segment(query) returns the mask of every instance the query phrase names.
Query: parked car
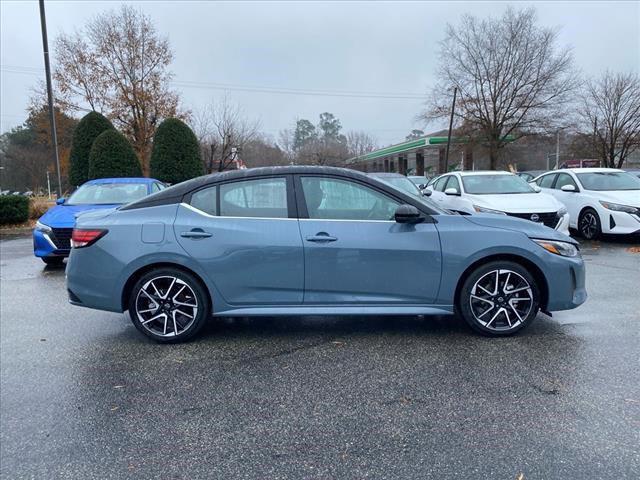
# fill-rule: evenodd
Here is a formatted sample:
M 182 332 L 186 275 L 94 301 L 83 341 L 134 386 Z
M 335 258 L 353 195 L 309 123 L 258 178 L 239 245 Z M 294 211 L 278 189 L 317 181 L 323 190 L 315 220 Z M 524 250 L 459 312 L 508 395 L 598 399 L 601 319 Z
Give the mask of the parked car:
M 418 176 L 412 175 L 407 177 L 410 180 L 421 190 L 423 190 L 426 186 L 427 185 L 429 180 L 424 176 Z
M 371 176 L 385 182 L 401 190 L 410 194 L 422 196 L 422 190 L 407 176 L 397 173 L 374 172 L 367 175 Z
M 427 188 L 431 193 L 431 197 L 439 206 L 465 214 L 484 213 L 489 213 L 512 216 L 543 224 L 567 235 L 569 234 L 569 214 L 563 204 L 550 195 L 542 193 L 534 188 L 517 175 L 508 172 L 492 171 L 465 171 L 463 172 L 454 172 L 440 176 L 436 181 Z
M 70 252 L 70 242 L 77 215 L 90 210 L 103 209 L 108 209 L 137 200 L 149 194 L 163 190 L 165 186 L 161 181 L 150 178 L 106 178 L 93 180 L 83 184 L 67 199 L 61 198 L 57 200 L 56 205 L 48 210 L 37 222 L 33 233 L 34 255 L 42 259 L 47 265 L 61 265 Z
M 546 172 L 546 170 L 530 170 L 532 171 L 527 171 L 517 172 L 517 175 L 524 179 L 525 181 L 530 182 L 530 181 Z
M 192 179 L 120 208 L 81 214 L 72 235 L 72 249 L 66 271 L 68 293 L 71 304 L 115 312 L 129 311 L 132 322 L 139 331 L 158 342 L 184 341 L 195 336 L 209 316 L 320 315 L 407 315 L 460 313 L 473 329 L 488 335 L 510 335 L 534 321 L 537 312 L 575 308 L 586 300 L 584 265 L 576 241 L 540 224 L 506 216 L 486 215 L 469 216 L 451 215 L 373 177 L 351 170 L 327 167 L 288 166 L 229 171 Z
M 533 182 L 544 191 L 554 196 L 565 205 L 570 215 L 570 227 L 576 229 L 585 239 L 594 239 L 603 234 L 640 234 L 640 178 L 621 170 L 606 168 L 577 168 L 553 171 L 536 178 Z

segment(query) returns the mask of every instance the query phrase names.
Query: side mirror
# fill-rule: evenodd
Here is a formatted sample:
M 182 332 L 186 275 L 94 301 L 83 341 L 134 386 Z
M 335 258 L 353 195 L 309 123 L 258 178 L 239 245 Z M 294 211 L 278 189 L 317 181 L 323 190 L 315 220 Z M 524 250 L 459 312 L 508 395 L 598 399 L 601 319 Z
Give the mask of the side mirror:
M 450 187 L 452 188 L 448 188 L 443 192 L 447 195 L 454 196 L 460 196 L 460 194 L 456 188 Z
M 59 205 L 63 205 L 65 203 L 66 199 L 63 197 L 56 199 L 56 204 Z
M 433 191 L 429 188 L 426 188 L 422 190 L 422 195 L 425 196 L 430 197 L 432 195 Z
M 395 212 L 395 221 L 398 223 L 404 223 L 411 224 L 420 223 L 423 219 L 419 210 L 413 205 L 404 204 L 399 206 L 398 206 Z
M 536 193 L 539 193 L 543 190 L 536 184 L 534 183 L 531 185 L 533 189 Z
M 567 185 L 563 185 L 561 188 L 562 191 L 567 192 L 576 192 L 576 189 L 574 185 L 568 184 Z

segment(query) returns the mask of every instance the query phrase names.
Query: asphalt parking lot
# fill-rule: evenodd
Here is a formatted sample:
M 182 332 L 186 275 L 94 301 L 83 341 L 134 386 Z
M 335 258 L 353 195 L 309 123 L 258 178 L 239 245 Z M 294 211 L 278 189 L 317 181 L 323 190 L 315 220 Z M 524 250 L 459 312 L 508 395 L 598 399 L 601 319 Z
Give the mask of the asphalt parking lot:
M 156 345 L 139 334 L 126 316 L 73 307 L 66 302 L 63 269 L 49 269 L 32 256 L 30 237 L 1 240 L 0 471 L 2 478 L 88 479 L 93 478 L 302 478 L 565 479 L 637 478 L 640 467 L 640 259 L 632 243 L 593 242 L 581 247 L 587 266 L 588 302 L 577 310 L 557 313 L 551 318 L 541 313 L 531 327 L 515 337 L 496 339 L 478 337 L 456 318 L 377 317 L 361 318 L 274 318 L 212 321 L 196 342 L 178 345 Z

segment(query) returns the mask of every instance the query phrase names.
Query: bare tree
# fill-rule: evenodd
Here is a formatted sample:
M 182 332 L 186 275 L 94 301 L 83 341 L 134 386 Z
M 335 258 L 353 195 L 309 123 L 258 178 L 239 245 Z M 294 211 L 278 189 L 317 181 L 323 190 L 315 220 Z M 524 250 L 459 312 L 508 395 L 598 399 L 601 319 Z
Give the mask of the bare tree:
M 59 95 L 58 101 L 61 106 L 74 110 L 97 110 L 109 117 L 114 123 L 130 140 L 140 159 L 144 172 L 148 174 L 148 165 L 152 140 L 157 126 L 164 118 L 177 116 L 184 118 L 189 113 L 178 111 L 179 95 L 168 87 L 172 76 L 168 69 L 173 56 L 167 39 L 158 34 L 150 18 L 132 7 L 124 5 L 118 11 L 111 11 L 98 15 L 82 30 L 71 35 L 62 34 L 55 41 L 56 68 L 53 75 Z
M 371 136 L 365 132 L 361 131 L 349 131 L 346 137 L 348 153 L 351 158 L 364 156 L 377 148 L 377 141 Z
M 206 171 L 210 173 L 216 171 L 224 171 L 232 165 L 235 159 L 233 153 L 240 151 L 249 142 L 258 136 L 260 124 L 258 120 L 248 120 L 240 106 L 230 101 L 227 97 L 223 97 L 219 102 L 212 102 L 194 115 L 194 129 L 201 145 Z
M 534 9 L 516 11 L 509 7 L 501 18 L 479 19 L 469 15 L 463 16 L 459 26 L 448 25 L 445 39 L 441 43 L 438 83 L 432 93 L 432 99 L 423 117 L 428 121 L 449 117 L 454 87 L 458 92 L 455 110 L 457 123 L 462 123 L 489 151 L 492 169 L 497 168 L 500 149 L 508 143 L 505 137 L 514 133 L 522 135 L 552 129 L 562 118 L 562 113 L 570 99 L 570 94 L 577 86 L 571 51 L 556 47 L 558 30 L 539 27 Z
M 584 128 L 583 135 L 592 137 L 594 149 L 605 165 L 614 168 L 621 168 L 628 156 L 640 147 L 640 75 L 633 73 L 615 73 L 607 71 L 599 78 L 587 81 L 581 96 L 582 101 L 578 111 Z

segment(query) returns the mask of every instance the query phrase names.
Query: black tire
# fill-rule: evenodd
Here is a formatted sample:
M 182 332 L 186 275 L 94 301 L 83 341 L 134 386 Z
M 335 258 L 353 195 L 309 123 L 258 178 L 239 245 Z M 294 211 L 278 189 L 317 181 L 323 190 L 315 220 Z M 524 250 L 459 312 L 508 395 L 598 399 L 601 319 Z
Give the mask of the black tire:
M 588 240 L 594 240 L 598 238 L 602 235 L 601 222 L 598 213 L 589 207 L 581 212 L 578 222 L 578 231 L 582 237 Z
M 146 273 L 136 281 L 130 293 L 128 309 L 131 320 L 135 327 L 143 334 L 159 343 L 177 343 L 187 341 L 196 336 L 205 324 L 210 315 L 211 308 L 208 294 L 200 281 L 191 274 L 176 268 L 165 267 L 152 270 Z M 145 285 L 151 294 L 146 293 Z M 159 316 L 155 321 L 151 318 Z
M 63 266 L 64 262 L 64 257 L 41 257 L 42 261 L 48 266 L 56 267 L 60 267 Z
M 510 261 L 493 261 L 480 266 L 472 272 L 465 280 L 460 291 L 457 308 L 460 314 L 473 330 L 482 334 L 490 336 L 500 336 L 511 335 L 528 326 L 535 318 L 538 312 L 540 304 L 540 290 L 534 277 L 529 271 L 520 264 Z M 492 287 L 494 281 L 498 284 L 497 289 Z M 506 280 L 511 287 L 507 288 Z

